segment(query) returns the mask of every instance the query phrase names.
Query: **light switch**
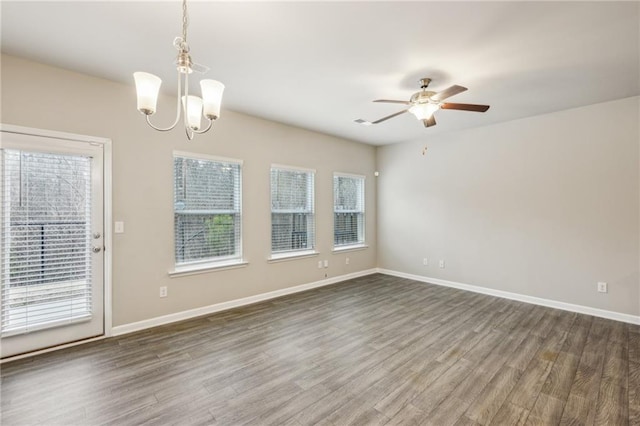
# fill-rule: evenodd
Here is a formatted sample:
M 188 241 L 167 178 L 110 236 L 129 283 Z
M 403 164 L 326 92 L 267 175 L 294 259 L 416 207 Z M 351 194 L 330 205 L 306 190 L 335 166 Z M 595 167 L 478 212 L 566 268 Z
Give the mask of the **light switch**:
M 114 233 L 119 234 L 124 233 L 124 222 L 120 221 L 116 221 L 114 225 Z

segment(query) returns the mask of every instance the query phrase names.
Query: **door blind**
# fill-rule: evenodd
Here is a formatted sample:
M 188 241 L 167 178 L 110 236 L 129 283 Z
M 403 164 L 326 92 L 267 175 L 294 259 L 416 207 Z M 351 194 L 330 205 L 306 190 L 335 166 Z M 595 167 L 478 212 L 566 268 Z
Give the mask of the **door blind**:
M 272 253 L 311 250 L 315 248 L 314 186 L 314 173 L 311 171 L 288 169 L 272 167 L 271 172 L 272 235 Z
M 1 331 L 3 335 L 25 332 L 90 319 L 92 310 L 91 289 L 91 222 L 91 158 L 86 156 L 53 154 L 13 150 L 0 150 L 2 168 L 1 175 L 1 218 L 2 222 L 0 240 L 2 251 L 0 258 L 1 310 Z

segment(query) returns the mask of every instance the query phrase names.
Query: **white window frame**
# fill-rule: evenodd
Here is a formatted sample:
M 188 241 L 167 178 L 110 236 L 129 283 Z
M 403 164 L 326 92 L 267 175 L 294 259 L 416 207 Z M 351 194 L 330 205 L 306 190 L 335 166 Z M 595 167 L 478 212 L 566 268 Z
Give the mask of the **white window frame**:
M 221 163 L 234 164 L 239 166 L 239 195 L 234 204 L 236 204 L 234 210 L 239 215 L 240 233 L 237 243 L 237 254 L 230 256 L 222 256 L 180 263 L 177 263 L 177 257 L 175 251 L 175 216 L 176 213 L 175 204 L 172 209 L 174 216 L 173 246 L 174 250 L 174 268 L 169 271 L 169 277 L 176 277 L 204 273 L 215 270 L 221 270 L 232 269 L 248 265 L 243 256 L 243 212 L 242 208 L 243 188 L 243 160 L 197 153 L 186 152 L 182 151 L 173 151 L 172 158 L 172 184 L 175 185 L 175 159 L 180 158 Z
M 315 180 L 316 170 L 314 169 L 278 164 L 271 164 L 269 176 L 270 186 L 270 218 L 271 226 L 270 231 L 272 236 L 273 228 L 273 213 L 288 213 L 288 212 L 273 209 L 271 181 L 271 173 L 275 170 L 298 172 L 303 172 L 311 174 L 311 178 L 308 184 L 307 192 L 308 200 L 311 204 L 310 212 L 313 224 L 312 228 L 307 230 L 307 239 L 312 241 L 311 247 L 301 250 L 273 251 L 273 241 L 270 237 L 271 254 L 268 260 L 272 262 L 315 256 L 319 254 L 316 250 L 316 238 L 315 185 Z
M 332 181 L 333 195 L 333 251 L 336 252 L 361 249 L 368 247 L 366 243 L 366 176 L 362 175 L 338 172 L 334 172 Z M 362 180 L 362 187 L 360 196 L 362 209 L 352 211 L 336 210 L 335 197 L 335 178 L 349 178 Z M 336 223 L 335 218 L 336 213 L 362 213 L 362 218 L 361 229 L 358 229 L 358 235 L 361 236 L 361 241 L 345 244 L 335 244 Z

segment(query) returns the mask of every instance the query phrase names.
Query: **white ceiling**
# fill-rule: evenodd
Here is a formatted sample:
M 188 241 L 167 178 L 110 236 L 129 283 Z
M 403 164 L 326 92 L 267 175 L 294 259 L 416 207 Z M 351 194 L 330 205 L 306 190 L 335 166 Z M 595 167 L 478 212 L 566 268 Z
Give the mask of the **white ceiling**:
M 412 140 L 442 132 L 516 119 L 640 94 L 639 2 L 239 2 L 193 2 L 189 3 L 190 26 L 188 35 L 193 60 L 211 67 L 206 77 L 222 81 L 226 86 L 222 109 L 228 109 L 375 145 Z M 1 1 L 2 52 L 132 85 L 132 114 L 136 114 L 132 72 L 142 70 L 161 76 L 166 92 L 175 91 L 174 49 L 171 41 L 181 33 L 181 4 L 178 0 L 155 2 L 61 2 Z M 430 89 L 438 91 L 456 83 L 470 89 L 448 101 L 491 105 L 489 112 L 437 111 L 438 126 L 427 129 L 409 113 L 368 128 L 352 122 L 357 118 L 373 120 L 402 109 L 401 105 L 370 103 L 374 98 L 407 99 L 419 88 L 417 80 L 425 75 L 433 79 Z

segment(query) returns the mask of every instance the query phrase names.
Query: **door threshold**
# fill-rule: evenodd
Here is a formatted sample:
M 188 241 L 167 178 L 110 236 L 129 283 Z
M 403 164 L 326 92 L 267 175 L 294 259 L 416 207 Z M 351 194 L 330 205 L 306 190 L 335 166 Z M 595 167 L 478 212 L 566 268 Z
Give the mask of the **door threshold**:
M 88 338 L 67 343 L 37 350 L 20 354 L 10 356 L 0 359 L 0 365 L 6 363 L 32 357 L 43 354 L 84 344 L 105 339 L 107 336 L 103 334 L 98 336 Z

